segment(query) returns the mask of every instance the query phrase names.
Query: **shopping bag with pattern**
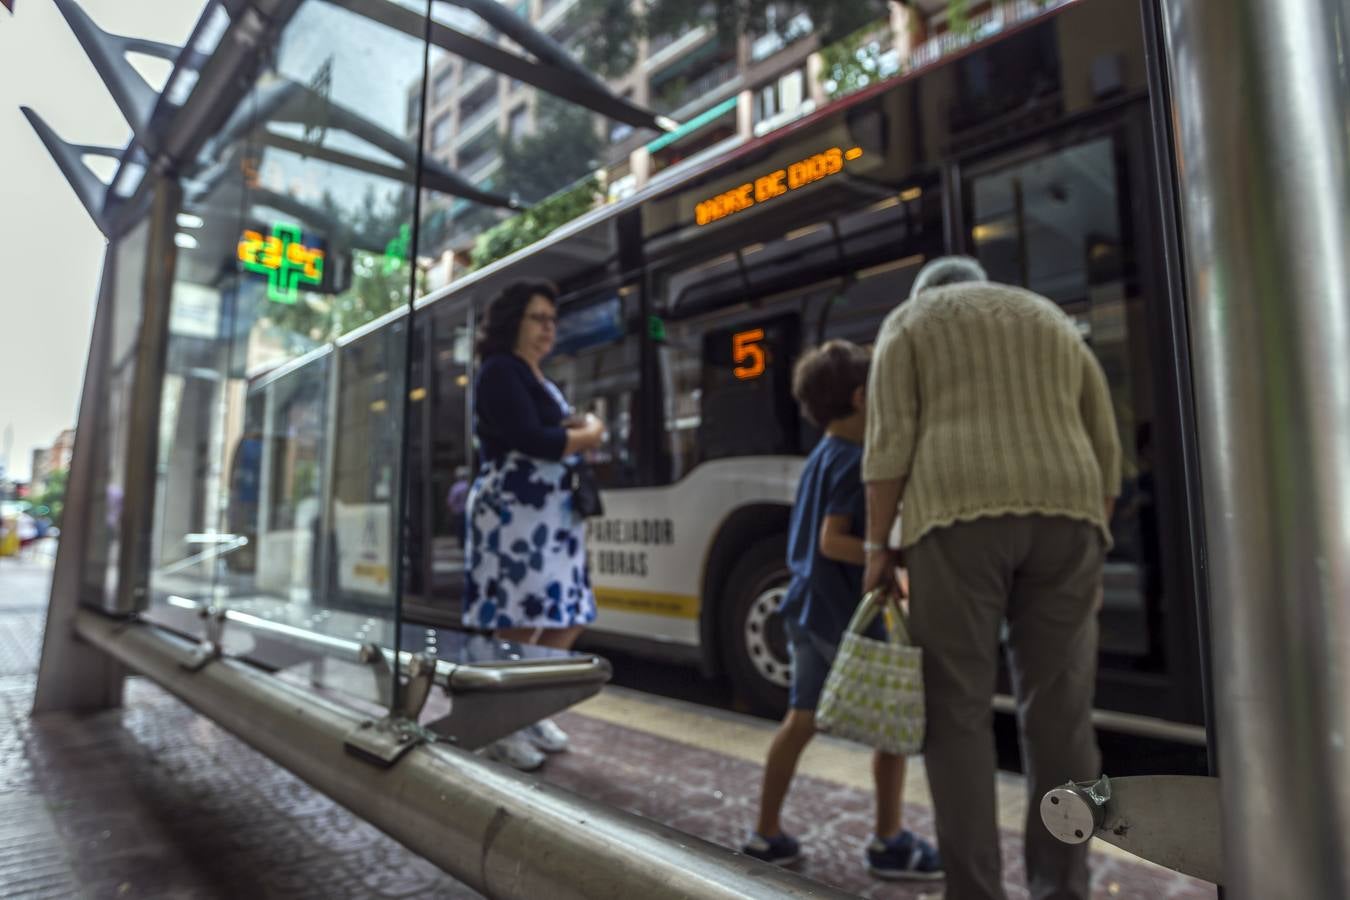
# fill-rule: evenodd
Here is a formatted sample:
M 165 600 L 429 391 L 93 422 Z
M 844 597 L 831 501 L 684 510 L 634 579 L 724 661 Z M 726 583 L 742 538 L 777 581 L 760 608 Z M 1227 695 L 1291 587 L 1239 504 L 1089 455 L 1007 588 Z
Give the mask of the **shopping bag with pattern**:
M 925 716 L 921 650 L 912 644 L 904 614 L 889 591 L 875 590 L 865 595 L 850 621 L 826 681 L 816 715 L 818 729 L 897 755 L 913 755 L 921 752 L 924 736 Z M 875 618 L 890 610 L 886 641 L 864 636 Z

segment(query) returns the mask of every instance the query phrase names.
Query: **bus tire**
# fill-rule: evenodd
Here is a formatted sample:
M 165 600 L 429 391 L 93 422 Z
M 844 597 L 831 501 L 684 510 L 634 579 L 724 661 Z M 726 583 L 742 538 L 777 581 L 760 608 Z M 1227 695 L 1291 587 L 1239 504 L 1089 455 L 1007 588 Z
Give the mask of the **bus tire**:
M 721 643 L 724 665 L 738 699 L 756 713 L 778 717 L 787 708 L 789 665 L 786 640 L 777 611 L 790 578 L 785 559 L 786 537 L 780 535 L 753 543 L 732 569 L 721 597 Z

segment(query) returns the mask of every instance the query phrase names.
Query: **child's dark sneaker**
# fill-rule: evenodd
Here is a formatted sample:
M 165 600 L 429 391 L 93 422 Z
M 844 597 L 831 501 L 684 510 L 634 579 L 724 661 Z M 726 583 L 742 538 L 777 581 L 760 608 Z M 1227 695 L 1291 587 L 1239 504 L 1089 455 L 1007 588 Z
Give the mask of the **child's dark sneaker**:
M 767 838 L 757 833 L 753 833 L 742 848 L 742 852 L 757 859 L 780 866 L 788 866 L 797 862 L 801 857 L 799 842 L 789 835 L 783 833 L 771 838 Z
M 933 846 L 906 829 L 887 841 L 875 837 L 866 850 L 868 870 L 873 876 L 888 880 L 937 880 L 944 877 L 938 852 Z

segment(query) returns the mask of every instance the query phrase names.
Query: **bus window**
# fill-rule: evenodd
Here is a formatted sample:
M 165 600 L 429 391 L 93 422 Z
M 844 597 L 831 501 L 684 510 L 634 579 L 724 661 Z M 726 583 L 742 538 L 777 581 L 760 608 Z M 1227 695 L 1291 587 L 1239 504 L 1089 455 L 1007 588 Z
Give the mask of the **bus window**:
M 588 455 L 599 485 L 610 488 L 635 486 L 639 481 L 636 414 L 640 385 L 640 342 L 634 328 L 639 319 L 635 302 L 614 294 L 594 302 L 562 303 L 555 350 L 542 366 L 545 372 L 560 388 L 577 413 L 592 412 L 606 423 L 606 442 Z
M 736 253 L 727 253 L 696 266 L 671 274 L 665 285 L 666 308 L 672 311 L 694 310 L 703 309 L 738 299 L 744 295 L 746 286 L 742 268 Z
M 226 565 L 232 573 L 253 573 L 256 567 L 258 515 L 262 478 L 264 447 L 264 425 L 266 398 L 264 390 L 250 390 L 245 400 L 243 430 L 233 449 L 229 464 L 230 477 L 228 495 L 225 500 L 227 531 L 244 538 L 246 542 L 234 552 L 225 556 Z
M 432 575 L 435 597 L 458 593 L 462 586 L 464 554 L 465 514 L 468 491 L 474 473 L 466 422 L 473 340 L 465 309 L 443 320 L 438 317 L 434 322 L 434 351 L 435 384 L 433 392 L 431 470 L 431 495 L 433 532 Z
M 1122 657 L 1143 668 L 1161 667 L 1164 629 L 1159 537 L 1155 513 L 1152 436 L 1153 405 L 1144 301 L 1135 272 L 1136 244 L 1127 217 L 1124 140 L 1110 134 L 1031 156 L 1024 154 L 976 168 L 968 184 L 970 234 L 976 253 L 993 280 L 1022 285 L 1056 301 L 1075 321 L 1101 362 L 1109 381 L 1124 454 L 1122 494 L 1112 525 L 1115 543 L 1107 561 L 1101 643 L 1104 654 Z
M 924 263 L 944 252 L 941 192 L 934 177 L 910 182 L 891 196 L 839 218 L 841 239 L 850 259 L 855 262 L 846 288 L 835 295 L 825 315 L 822 339 L 840 338 L 865 346 L 873 344 L 882 322 L 888 313 L 907 298 L 914 280 Z
M 834 296 L 826 313 L 823 339 L 844 339 L 860 345 L 869 347 L 874 344 L 882 322 L 891 311 L 907 298 L 918 272 L 926 260 L 922 255 L 915 255 L 858 271 L 845 289 Z
M 775 240 L 763 245 L 753 245 L 741 251 L 754 293 L 784 290 L 802 283 L 803 273 L 819 278 L 819 272 L 837 270 L 841 267 L 840 252 L 831 222 L 825 221 L 798 228 Z
M 402 385 L 407 321 L 398 320 L 339 347 L 337 360 L 338 388 L 328 579 L 329 604 L 380 613 L 393 602 L 395 587 L 393 581 L 396 521 L 400 513 L 397 496 L 403 409 Z
M 902 259 L 930 258 L 944 251 L 942 195 L 936 176 L 929 176 L 911 181 L 893 193 L 861 209 L 842 215 L 838 220 L 840 239 L 855 271 Z
M 469 438 L 466 427 L 472 344 L 466 304 L 455 308 L 443 306 L 419 311 L 414 324 L 414 352 L 409 397 L 408 488 L 404 535 L 407 564 L 405 602 L 417 608 L 415 613 L 442 621 L 458 622 L 459 600 L 463 587 L 465 512 L 472 475 Z
M 272 404 L 271 455 L 267 523 L 270 531 L 309 531 L 319 512 L 319 503 L 322 495 L 321 474 L 323 466 L 323 418 L 327 387 L 327 357 L 315 364 L 305 366 L 279 379 L 270 388 L 273 393 Z

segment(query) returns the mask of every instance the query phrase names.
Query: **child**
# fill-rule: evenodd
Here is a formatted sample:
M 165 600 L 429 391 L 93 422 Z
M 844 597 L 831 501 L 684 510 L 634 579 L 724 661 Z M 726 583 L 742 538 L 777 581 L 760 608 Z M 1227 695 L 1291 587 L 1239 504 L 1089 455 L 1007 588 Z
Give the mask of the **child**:
M 766 763 L 758 825 L 742 852 L 768 862 L 786 866 L 800 859 L 799 843 L 780 828 L 781 808 L 800 756 L 815 733 L 814 714 L 833 656 L 861 594 L 865 505 L 860 473 L 865 427 L 864 394 L 869 365 L 869 351 L 845 341 L 833 340 L 804 355 L 794 371 L 793 393 L 807 418 L 826 432 L 805 464 L 793 510 L 787 550 L 792 579 L 780 611 L 791 653 L 790 709 L 772 743 Z M 885 879 L 937 879 L 943 877 L 936 848 L 900 827 L 901 799 L 905 769 L 904 757 L 877 751 L 872 761 L 877 796 L 875 834 L 865 853 L 870 873 Z

